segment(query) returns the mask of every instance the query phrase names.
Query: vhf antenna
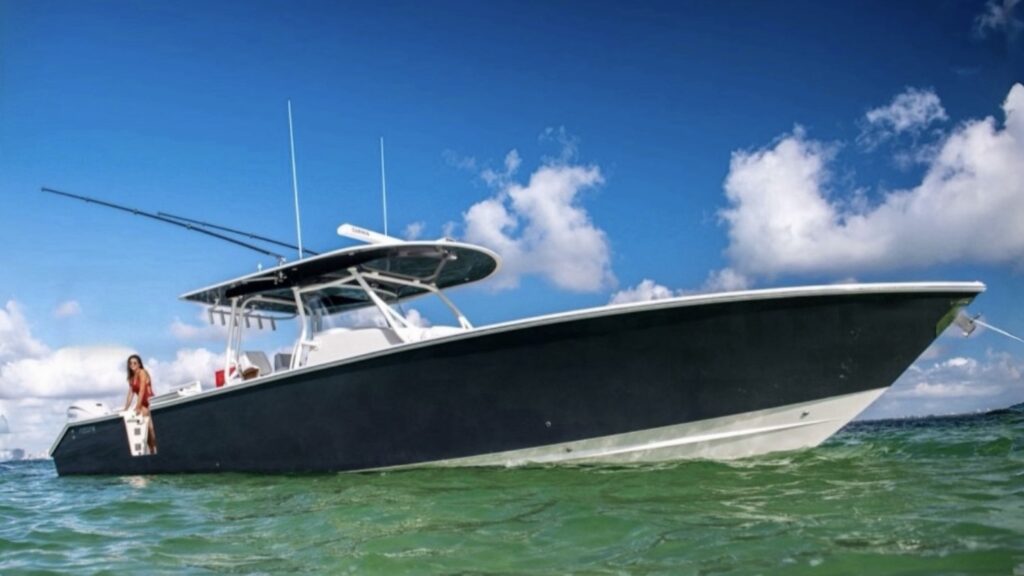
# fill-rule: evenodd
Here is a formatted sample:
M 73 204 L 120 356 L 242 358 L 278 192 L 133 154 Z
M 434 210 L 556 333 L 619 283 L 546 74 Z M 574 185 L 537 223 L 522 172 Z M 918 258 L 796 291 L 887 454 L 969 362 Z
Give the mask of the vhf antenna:
M 174 225 L 225 241 L 257 252 L 275 258 L 281 263 L 286 260 L 284 256 L 257 246 L 206 229 L 213 228 L 259 240 L 289 247 L 293 247 L 281 242 L 253 234 L 207 223 L 180 217 L 171 216 L 163 213 L 156 214 L 106 201 L 62 191 L 42 186 L 41 191 L 80 200 L 152 219 Z
M 301 229 L 299 205 L 297 181 L 293 129 L 291 101 L 288 99 L 287 104 L 288 112 L 292 175 L 294 199 L 298 245 L 299 260 L 303 258 L 303 252 L 301 234 Z
M 381 167 L 382 194 L 384 229 L 384 235 L 388 236 L 388 224 L 387 207 L 386 186 L 384 153 L 384 139 L 382 136 L 380 139 Z

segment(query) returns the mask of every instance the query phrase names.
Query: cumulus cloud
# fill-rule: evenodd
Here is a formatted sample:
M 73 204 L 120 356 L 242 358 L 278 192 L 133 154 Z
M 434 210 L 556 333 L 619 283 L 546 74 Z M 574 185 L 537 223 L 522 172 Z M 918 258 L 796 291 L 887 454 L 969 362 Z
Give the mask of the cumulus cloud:
M 442 155 L 447 164 L 458 169 L 472 172 L 476 172 L 478 168 L 477 162 L 475 158 L 467 156 L 464 156 L 452 150 L 444 150 Z
M 80 304 L 75 300 L 70 300 L 60 303 L 55 309 L 53 313 L 55 318 L 65 318 L 79 315 L 81 312 Z
M 184 341 L 222 340 L 226 338 L 227 332 L 227 328 L 219 325 L 199 325 L 191 324 L 181 321 L 180 318 L 175 318 L 169 328 L 172 335 L 179 340 Z
M 1024 361 L 1004 352 L 990 351 L 981 359 L 962 356 L 956 356 L 942 360 L 929 361 L 922 358 L 909 369 L 878 402 L 865 412 L 863 419 L 964 413 L 1002 408 L 1024 401 Z
M 134 352 L 131 348 L 118 346 L 75 346 L 62 348 L 37 357 L 24 358 L 4 363 L 0 368 L 0 398 L 9 399 L 35 398 L 40 399 L 57 399 L 108 398 L 125 394 L 125 360 Z M 209 384 L 213 379 L 213 371 L 223 367 L 223 354 L 217 354 L 202 348 L 179 350 L 174 360 L 166 361 L 150 358 L 144 362 L 153 377 L 155 391 L 160 393 L 194 380 L 201 380 Z
M 31 336 L 30 328 L 17 302 L 12 300 L 7 302 L 4 309 L 0 309 L 0 362 L 23 357 L 36 357 L 48 352 L 47 347 Z
M 215 371 L 223 369 L 224 365 L 224 354 L 212 352 L 204 348 L 194 348 L 178 350 L 174 359 L 169 361 L 164 361 L 154 358 L 150 358 L 145 361 L 145 366 L 150 373 L 154 384 L 154 389 L 160 392 L 167 392 L 194 381 L 199 381 L 208 386 L 213 383 Z
M 702 287 L 701 292 L 717 292 L 738 291 L 745 290 L 751 287 L 751 282 L 749 278 L 743 274 L 731 268 L 726 268 L 710 272 L 707 279 Z
M 184 342 L 217 341 L 225 341 L 228 334 L 227 326 L 220 324 L 220 315 L 214 315 L 214 323 L 210 323 L 208 311 L 204 309 L 197 316 L 198 324 L 187 323 L 176 317 L 169 328 L 172 335 L 177 339 Z
M 3 401 L 2 409 L 9 423 L 9 433 L 0 435 L 0 450 L 19 448 L 26 450 L 28 454 L 34 457 L 43 456 L 59 432 L 66 418 L 67 404 L 31 398 Z
M 657 283 L 649 279 L 644 279 L 637 285 L 614 293 L 610 300 L 609 304 L 617 304 L 657 300 L 671 298 L 676 295 L 673 290 Z
M 405 239 L 411 241 L 419 239 L 421 237 L 426 225 L 422 220 L 408 224 L 405 228 L 403 235 Z
M 498 189 L 495 195 L 472 206 L 463 214 L 466 240 L 491 248 L 502 256 L 504 266 L 493 284 L 500 289 L 516 287 L 523 275 L 543 276 L 559 288 L 577 292 L 594 292 L 613 285 L 615 280 L 610 267 L 610 247 L 605 233 L 594 225 L 580 202 L 581 193 L 604 183 L 599 167 L 559 163 L 547 163 L 534 171 L 525 186 L 512 178 L 522 161 L 514 150 L 506 158 L 504 172 L 485 172 L 483 178 Z
M 328 319 L 329 327 L 361 328 L 368 327 L 386 327 L 387 323 L 382 313 L 375 306 L 369 306 L 333 316 Z M 409 309 L 409 311 L 403 314 L 399 311 L 402 316 L 411 326 L 420 327 L 427 327 L 431 325 L 430 321 L 416 309 Z
M 895 96 L 889 105 L 870 110 L 865 114 L 864 125 L 859 141 L 864 145 L 872 147 L 885 140 L 902 133 L 917 133 L 935 122 L 944 121 L 948 118 L 938 96 L 930 89 L 907 88 L 904 92 Z
M 507 184 L 518 169 L 521 164 L 521 159 L 517 151 L 513 148 L 506 156 L 504 162 L 504 169 L 501 171 L 496 171 L 490 168 L 485 169 L 481 174 L 481 178 L 489 185 L 494 186 L 498 186 Z
M 992 396 L 997 394 L 1001 391 L 1000 387 L 994 385 L 959 382 L 938 383 L 918 382 L 910 389 L 893 392 L 893 397 L 898 398 L 902 397 L 925 398 L 955 398 Z
M 442 227 L 442 233 L 443 237 L 451 239 L 455 238 L 458 225 L 455 221 L 447 221 Z
M 126 358 L 132 353 L 131 349 L 123 347 L 66 347 L 39 356 L 22 358 L 5 363 L 0 368 L 0 397 L 11 399 L 28 397 L 39 398 L 92 398 L 108 396 L 118 391 L 123 391 L 125 378 L 124 365 Z
M 729 207 L 719 213 L 727 225 L 730 242 L 727 251 L 734 272 L 748 278 L 792 274 L 854 274 L 864 271 L 926 266 L 956 262 L 985 263 L 1016 263 L 1024 259 L 1024 226 L 1019 225 L 1024 209 L 1024 85 L 1013 85 L 1003 105 L 1004 121 L 1001 127 L 992 117 L 963 123 L 945 138 L 919 184 L 912 188 L 888 191 L 874 207 L 838 200 L 830 190 L 832 148 L 809 139 L 799 127 L 767 148 L 733 153 L 725 186 Z
M 990 34 L 1005 34 L 1009 41 L 1013 41 L 1024 28 L 1024 22 L 1014 16 L 1014 10 L 1021 0 L 989 0 L 986 4 L 983 12 L 974 19 L 972 31 L 977 38 L 985 38 Z
M 579 138 L 569 133 L 564 126 L 559 126 L 558 128 L 548 127 L 539 135 L 538 140 L 543 143 L 555 143 L 560 151 L 557 157 L 545 157 L 545 161 L 549 163 L 555 163 L 566 164 L 573 160 L 577 155 L 579 146 Z
M 642 280 L 638 285 L 615 292 L 610 299 L 609 304 L 615 304 L 658 300 L 680 296 L 720 292 L 742 291 L 750 288 L 751 284 L 747 277 L 730 268 L 710 272 L 702 287 L 695 289 L 680 289 L 674 290 L 649 279 Z

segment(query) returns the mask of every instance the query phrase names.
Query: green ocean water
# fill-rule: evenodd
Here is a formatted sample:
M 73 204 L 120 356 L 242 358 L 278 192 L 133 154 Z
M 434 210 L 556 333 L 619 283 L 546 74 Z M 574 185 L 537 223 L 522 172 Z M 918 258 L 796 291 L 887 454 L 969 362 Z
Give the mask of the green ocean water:
M 985 415 L 854 424 L 817 449 L 727 463 L 697 461 L 658 466 L 424 470 L 384 473 L 291 476 L 219 475 L 140 477 L 57 478 L 51 462 L 0 463 L 0 574 L 47 573 L 74 574 L 567 574 L 1024 574 L 1024 410 L 1019 408 Z

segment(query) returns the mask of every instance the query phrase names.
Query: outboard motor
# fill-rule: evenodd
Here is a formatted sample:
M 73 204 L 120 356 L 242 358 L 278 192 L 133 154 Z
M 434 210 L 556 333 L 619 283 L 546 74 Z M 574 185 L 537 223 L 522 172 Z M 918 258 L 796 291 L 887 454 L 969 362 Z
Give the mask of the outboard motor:
M 91 401 L 78 401 L 71 405 L 67 410 L 67 416 L 68 422 L 74 422 L 86 419 L 102 416 L 108 414 L 109 410 L 105 404 L 101 402 Z

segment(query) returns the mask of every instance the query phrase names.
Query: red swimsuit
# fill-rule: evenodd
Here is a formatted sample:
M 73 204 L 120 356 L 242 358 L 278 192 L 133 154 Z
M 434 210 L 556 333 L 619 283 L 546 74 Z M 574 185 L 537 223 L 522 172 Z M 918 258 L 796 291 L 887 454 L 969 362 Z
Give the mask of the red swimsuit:
M 141 407 L 149 409 L 149 398 L 153 395 L 151 387 L 150 385 L 146 390 L 147 394 L 141 395 Z M 141 385 L 139 376 L 137 376 L 130 381 L 130 386 L 133 393 L 139 394 Z

